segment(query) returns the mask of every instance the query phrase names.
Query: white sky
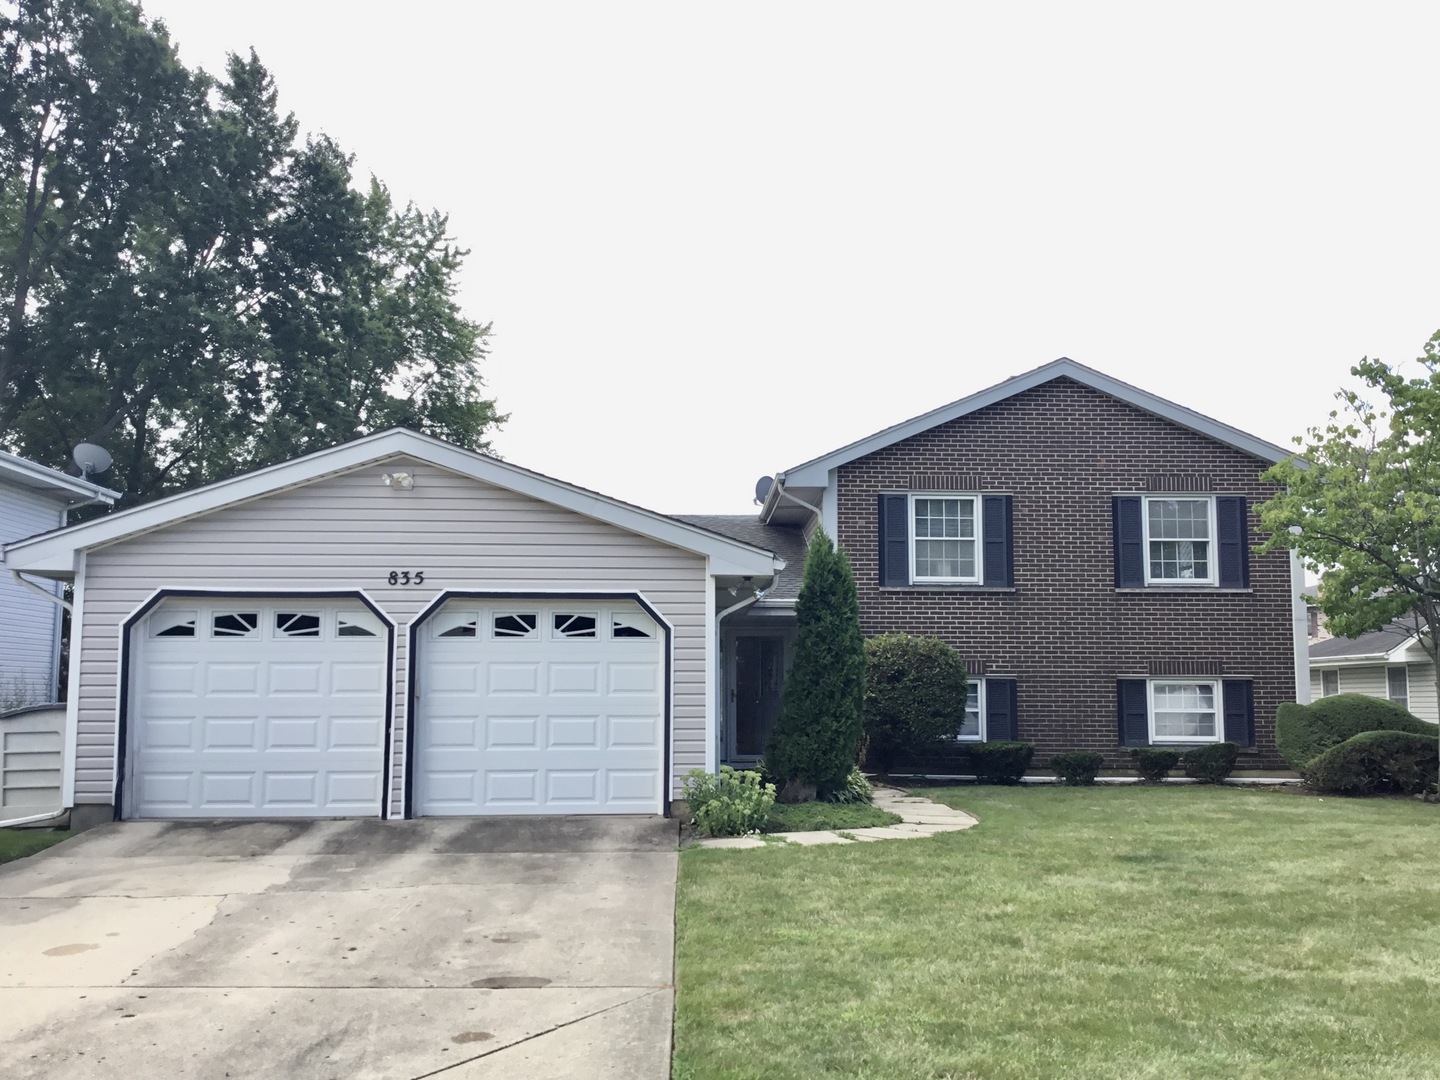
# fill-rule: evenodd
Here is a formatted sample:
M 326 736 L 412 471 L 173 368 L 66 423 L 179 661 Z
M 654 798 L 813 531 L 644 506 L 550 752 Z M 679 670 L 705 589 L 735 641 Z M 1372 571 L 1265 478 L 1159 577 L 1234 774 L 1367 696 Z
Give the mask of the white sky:
M 1409 362 L 1440 325 L 1435 62 L 1440 4 L 1129 4 L 562 3 L 335 0 L 148 0 L 146 13 L 166 20 L 187 64 L 219 72 L 225 52 L 255 47 L 304 131 L 326 131 L 403 200 L 449 211 L 454 236 L 471 250 L 461 296 L 468 316 L 495 324 L 487 384 L 511 419 L 494 444 L 508 460 L 665 512 L 749 513 L 753 481 L 1063 355 L 1280 444 L 1326 417 L 1351 365 L 1364 355 Z

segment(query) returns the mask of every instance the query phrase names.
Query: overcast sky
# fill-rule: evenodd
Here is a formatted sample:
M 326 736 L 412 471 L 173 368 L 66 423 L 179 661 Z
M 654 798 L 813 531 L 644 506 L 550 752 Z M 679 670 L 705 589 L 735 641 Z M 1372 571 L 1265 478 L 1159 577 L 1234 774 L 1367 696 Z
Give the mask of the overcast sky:
M 219 71 L 226 52 L 255 48 L 304 130 L 331 134 L 401 199 L 448 211 L 455 238 L 472 249 L 461 288 L 466 314 L 495 324 L 486 381 L 511 420 L 494 445 L 510 461 L 662 511 L 748 513 L 754 480 L 1063 355 L 1280 444 L 1325 418 L 1350 366 L 1364 355 L 1411 362 L 1440 323 L 1435 62 L 1440 4 L 1165 4 L 520 3 L 342 0 L 149 0 L 144 10 L 167 21 L 186 64 Z

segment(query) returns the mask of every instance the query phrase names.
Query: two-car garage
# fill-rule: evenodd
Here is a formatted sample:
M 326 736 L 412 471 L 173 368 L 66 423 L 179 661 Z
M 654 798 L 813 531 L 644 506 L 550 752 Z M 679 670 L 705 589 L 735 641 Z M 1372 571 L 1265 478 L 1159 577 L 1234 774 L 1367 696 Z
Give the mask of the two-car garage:
M 390 743 L 392 628 L 361 599 L 296 596 L 282 597 L 183 595 L 163 597 L 130 631 L 131 692 L 126 713 L 130 817 L 157 818 L 379 816 L 385 803 Z M 437 602 L 408 626 L 411 675 L 404 776 L 410 814 L 417 816 L 535 814 L 660 813 L 664 797 L 665 629 L 634 600 L 611 597 L 572 599 L 469 595 Z

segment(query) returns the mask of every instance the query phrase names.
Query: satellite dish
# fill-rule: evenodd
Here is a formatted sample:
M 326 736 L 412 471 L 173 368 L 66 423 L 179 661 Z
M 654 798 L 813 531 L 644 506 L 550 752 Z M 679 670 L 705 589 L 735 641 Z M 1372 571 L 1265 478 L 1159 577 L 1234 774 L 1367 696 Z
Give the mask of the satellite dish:
M 82 470 L 82 474 L 87 478 L 93 474 L 102 473 L 109 469 L 112 463 L 111 455 L 101 446 L 88 442 L 77 445 L 73 452 L 73 457 L 76 464 Z
M 758 479 L 755 485 L 755 502 L 758 504 L 763 504 L 769 493 L 774 483 L 774 477 L 767 475 Z

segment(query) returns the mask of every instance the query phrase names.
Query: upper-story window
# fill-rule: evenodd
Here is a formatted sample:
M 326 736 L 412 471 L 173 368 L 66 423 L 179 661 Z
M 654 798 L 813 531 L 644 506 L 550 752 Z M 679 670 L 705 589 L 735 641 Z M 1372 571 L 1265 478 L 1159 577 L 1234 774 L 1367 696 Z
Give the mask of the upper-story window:
M 1339 671 L 1334 669 L 1321 670 L 1321 696 L 1334 696 L 1339 694 Z
M 1214 535 L 1214 500 L 1209 498 L 1185 498 L 1151 497 L 1145 499 L 1146 553 L 1146 576 L 1149 583 L 1210 584 L 1214 582 L 1215 563 L 1212 542 Z
M 879 499 L 880 516 L 878 562 L 880 584 L 887 587 L 926 586 L 978 586 L 1008 588 L 1014 586 L 1012 545 L 1012 497 L 1000 494 L 964 494 L 939 491 L 880 493 Z
M 1248 587 L 1249 546 L 1246 498 L 1239 496 L 1215 496 L 1199 494 L 1136 495 L 1117 495 L 1113 501 L 1115 585 L 1122 589 L 1181 587 L 1240 589 Z
M 980 579 L 977 549 L 981 514 L 979 499 L 974 495 L 952 496 L 912 495 L 910 501 L 912 582 L 978 583 Z
M 1408 669 L 1403 666 L 1387 668 L 1387 695 L 1390 701 L 1408 710 Z

